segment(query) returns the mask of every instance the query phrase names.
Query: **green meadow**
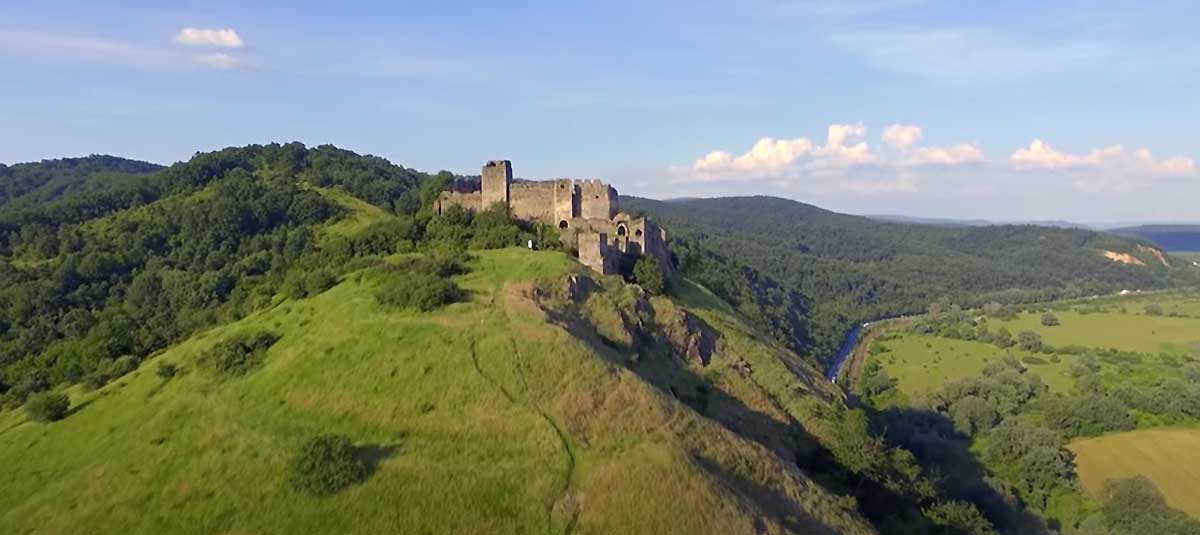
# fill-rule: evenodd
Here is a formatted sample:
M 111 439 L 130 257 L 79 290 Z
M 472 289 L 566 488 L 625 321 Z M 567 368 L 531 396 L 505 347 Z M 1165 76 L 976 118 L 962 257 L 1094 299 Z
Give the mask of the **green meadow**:
M 870 359 L 875 359 L 883 365 L 889 376 L 893 378 L 899 391 L 912 399 L 940 389 L 945 383 L 958 379 L 979 375 L 988 362 L 1009 355 L 1022 361 L 1030 371 L 1039 375 L 1053 392 L 1068 392 L 1074 383 L 1068 371 L 1075 357 L 1067 355 L 1061 356 L 1058 363 L 1052 362 L 1048 355 L 1034 354 L 1014 348 L 1002 349 L 990 344 L 972 341 L 957 340 L 928 335 L 905 332 L 899 332 L 876 341 Z
M 144 362 L 139 369 L 93 392 L 71 388 L 72 414 L 50 424 L 33 423 L 20 410 L 0 412 L 0 532 L 7 534 L 142 533 L 632 533 L 766 532 L 865 533 L 871 530 L 838 499 L 802 476 L 774 453 L 693 410 L 634 371 L 615 362 L 615 354 L 553 322 L 529 296 L 535 281 L 557 285 L 579 265 L 562 253 L 509 249 L 476 253 L 469 273 L 456 278 L 469 298 L 429 314 L 382 309 L 373 298 L 382 272 L 356 271 L 325 293 L 299 301 L 287 300 L 237 322 L 208 330 Z M 285 484 L 287 462 L 301 443 L 319 433 L 345 434 L 368 467 L 368 479 L 330 497 L 314 498 L 299 494 Z M 260 367 L 241 377 L 219 379 L 200 363 L 202 353 L 233 334 L 265 331 L 280 335 Z M 771 370 L 776 351 L 759 343 L 750 330 L 704 290 L 688 284 L 685 294 L 711 325 L 727 329 L 728 347 L 757 369 Z M 776 410 L 753 382 L 728 367 L 734 359 L 726 355 L 706 369 L 707 381 L 733 396 L 706 411 Z M 169 361 L 183 371 L 167 380 L 156 375 L 156 367 Z M 654 305 L 666 314 L 675 304 L 658 297 Z M 800 398 L 804 384 L 778 384 Z

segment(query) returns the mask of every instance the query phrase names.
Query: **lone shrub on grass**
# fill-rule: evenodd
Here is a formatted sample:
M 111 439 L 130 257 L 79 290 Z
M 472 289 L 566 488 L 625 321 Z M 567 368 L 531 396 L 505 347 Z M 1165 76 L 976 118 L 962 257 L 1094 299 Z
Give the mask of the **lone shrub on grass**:
M 366 464 L 355 455 L 353 445 L 347 436 L 327 434 L 316 436 L 305 443 L 290 462 L 288 480 L 291 487 L 298 492 L 317 497 L 331 495 L 351 485 L 365 480 L 367 473 Z
M 388 280 L 375 294 L 376 299 L 380 304 L 390 307 L 428 312 L 455 301 L 459 296 L 459 291 L 456 285 L 450 280 L 428 273 L 398 273 Z
M 1041 318 L 1041 324 L 1048 327 L 1060 325 L 1060 321 L 1053 313 L 1047 312 Z
M 25 404 L 25 408 L 31 419 L 40 422 L 49 422 L 61 420 L 66 416 L 70 405 L 69 399 L 65 394 L 53 392 L 41 392 L 30 397 Z
M 252 334 L 239 334 L 217 344 L 204 355 L 202 359 L 218 376 L 240 376 L 244 375 L 261 363 L 265 351 L 278 340 L 278 336 L 271 332 L 263 331 Z
M 168 362 L 161 362 L 156 371 L 157 376 L 165 380 L 172 378 L 178 373 L 178 369 L 175 364 Z

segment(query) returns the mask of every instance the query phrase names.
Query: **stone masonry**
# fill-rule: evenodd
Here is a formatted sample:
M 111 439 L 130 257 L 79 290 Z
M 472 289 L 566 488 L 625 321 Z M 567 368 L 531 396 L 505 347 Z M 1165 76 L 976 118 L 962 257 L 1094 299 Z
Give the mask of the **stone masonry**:
M 581 262 L 602 274 L 615 274 L 623 258 L 647 255 L 654 256 L 667 274 L 672 269 L 664 231 L 648 218 L 636 218 L 620 211 L 618 191 L 600 180 L 557 179 L 546 181 L 514 181 L 511 162 L 507 160 L 492 160 L 483 165 L 479 184 L 457 183 L 438 197 L 434 207 L 436 214 L 453 205 L 476 211 L 501 203 L 508 207 L 513 217 L 530 221 L 539 221 L 557 227 L 565 243 L 576 245 Z

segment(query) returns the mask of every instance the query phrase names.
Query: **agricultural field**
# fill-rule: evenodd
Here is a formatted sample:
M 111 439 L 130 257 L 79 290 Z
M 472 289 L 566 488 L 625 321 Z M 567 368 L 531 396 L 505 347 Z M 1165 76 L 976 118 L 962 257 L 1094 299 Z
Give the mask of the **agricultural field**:
M 1048 327 L 1041 323 L 1043 311 L 1024 312 L 1009 320 L 990 318 L 984 320 L 993 333 L 1004 327 L 1015 336 L 1022 331 L 1036 331 L 1047 346 L 1069 350 L 1052 353 L 1033 353 L 1016 347 L 1002 348 L 986 342 L 954 339 L 899 330 L 877 340 L 869 350 L 868 360 L 877 360 L 896 384 L 898 391 L 910 399 L 935 391 L 948 381 L 978 375 L 988 362 L 1008 356 L 1018 359 L 1032 372 L 1040 376 L 1052 392 L 1069 393 L 1075 384 L 1070 369 L 1085 351 L 1117 350 L 1128 353 L 1123 357 L 1113 358 L 1100 356 L 1101 373 L 1107 383 L 1130 382 L 1137 384 L 1153 384 L 1163 377 L 1176 374 L 1180 364 L 1192 359 L 1200 360 L 1200 295 L 1175 293 L 1111 298 L 1071 305 L 1060 305 L 1061 310 L 1052 310 L 1060 324 Z M 1145 308 L 1152 305 L 1162 308 L 1162 315 L 1150 315 Z
M 993 329 L 1004 327 L 1015 333 L 1027 330 L 1038 333 L 1046 344 L 1059 347 L 1079 346 L 1145 353 L 1167 353 L 1189 355 L 1200 355 L 1200 297 L 1180 295 L 1134 296 L 1125 301 L 1108 301 L 1094 306 L 1099 312 L 1090 312 L 1088 306 L 1075 307 L 1071 310 L 1054 310 L 1060 325 L 1046 326 L 1041 324 L 1042 311 L 1026 312 L 1011 320 L 988 320 Z M 1161 307 L 1163 315 L 1150 315 L 1145 308 L 1154 305 Z M 1171 317 L 1172 312 L 1180 317 Z
M 1022 361 L 1033 373 L 1037 373 L 1053 392 L 1067 392 L 1073 385 L 1073 380 L 1069 374 L 1070 367 L 1076 357 L 1071 355 L 1063 355 L 1054 359 L 1059 361 L 1054 363 L 1051 356 L 1032 353 L 1015 348 L 1001 349 L 994 345 L 974 341 L 956 340 L 929 335 L 904 332 L 881 338 L 876 342 L 869 358 L 876 359 L 883 365 L 889 376 L 895 379 L 898 390 L 910 399 L 936 390 L 949 381 L 979 375 L 987 363 L 1009 355 Z
M 1196 428 L 1142 430 L 1074 441 L 1068 446 L 1076 455 L 1076 469 L 1082 484 L 1090 495 L 1100 497 L 1105 480 L 1143 475 L 1151 479 L 1162 493 L 1169 505 L 1186 512 L 1194 518 L 1200 519 L 1200 466 L 1196 456 L 1200 449 L 1200 429 Z

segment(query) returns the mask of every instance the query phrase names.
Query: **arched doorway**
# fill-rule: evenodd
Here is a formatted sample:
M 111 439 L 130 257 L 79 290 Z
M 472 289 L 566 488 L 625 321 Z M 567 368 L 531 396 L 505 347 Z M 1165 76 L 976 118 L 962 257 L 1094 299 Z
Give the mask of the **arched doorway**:
M 569 226 L 567 221 L 564 219 L 559 222 L 558 227 L 561 230 L 566 230 Z

